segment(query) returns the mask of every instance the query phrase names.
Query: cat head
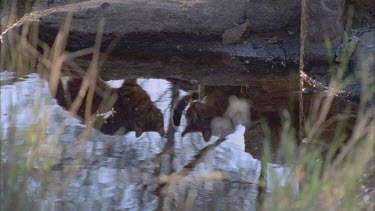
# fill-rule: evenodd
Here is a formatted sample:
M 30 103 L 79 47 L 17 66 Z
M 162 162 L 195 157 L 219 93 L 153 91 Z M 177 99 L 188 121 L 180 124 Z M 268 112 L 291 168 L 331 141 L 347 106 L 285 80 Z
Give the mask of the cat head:
M 164 137 L 165 133 L 164 128 L 164 119 L 161 110 L 154 106 L 152 106 L 145 110 L 137 112 L 135 122 L 135 128 L 134 128 L 136 135 L 137 138 L 141 136 L 144 132 L 148 132 L 152 131 L 157 132 L 161 135 L 160 136 Z
M 206 105 L 198 101 L 193 101 L 190 105 L 186 112 L 186 115 L 187 125 L 183 132 L 182 133 L 182 137 L 191 132 L 201 132 L 203 137 L 206 142 L 210 140 L 212 136 L 211 125 L 211 121 L 213 117 L 211 114 L 210 110 L 208 109 Z

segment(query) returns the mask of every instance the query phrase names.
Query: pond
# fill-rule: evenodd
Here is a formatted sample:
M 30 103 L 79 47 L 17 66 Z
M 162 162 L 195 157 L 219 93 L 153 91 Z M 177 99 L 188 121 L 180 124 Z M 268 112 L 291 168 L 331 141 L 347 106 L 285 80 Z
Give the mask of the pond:
M 1 120 L 2 160 L 4 164 L 13 162 L 11 152 L 17 150 L 18 146 L 30 141 L 35 144 L 24 150 L 24 159 L 30 160 L 34 173 L 27 182 L 28 194 L 40 192 L 42 198 L 30 199 L 38 209 L 69 210 L 155 210 L 165 208 L 195 210 L 255 210 L 271 194 L 275 186 L 284 185 L 289 181 L 292 185 L 291 191 L 298 197 L 300 183 L 291 181 L 295 167 L 293 163 L 286 162 L 278 153 L 285 120 L 295 129 L 290 139 L 298 145 L 306 142 L 303 133 L 304 123 L 313 105 L 313 98 L 322 91 L 303 81 L 298 70 L 295 66 L 276 61 L 265 63 L 245 58 L 203 53 L 201 54 L 167 50 L 159 52 L 129 49 L 125 52 L 114 52 L 103 64 L 96 82 L 92 104 L 87 103 L 88 94 L 83 95 L 82 104 L 77 106 L 75 115 L 68 111 L 78 95 L 83 80 L 74 70 L 87 68 L 91 62 L 90 58 L 82 57 L 64 66 L 63 78 L 56 87 L 56 95 L 50 93 L 51 84 L 36 73 L 20 76 L 12 72 L 1 72 Z M 355 104 L 336 98 L 328 116 L 338 114 L 350 105 L 355 108 Z M 48 189 L 43 191 L 44 183 L 37 179 L 47 164 L 51 170 Z M 332 139 L 336 125 L 328 126 L 320 137 L 322 142 L 328 142 Z M 270 155 L 267 163 L 260 162 L 267 137 L 270 141 Z M 93 127 L 85 125 L 84 119 L 92 113 L 85 110 L 89 107 L 96 112 L 96 120 L 85 121 Z M 264 125 L 269 125 L 269 133 L 264 132 Z M 37 160 L 34 154 L 47 155 Z M 11 138 L 15 139 L 14 143 L 6 142 Z M 261 185 L 262 179 L 267 185 Z

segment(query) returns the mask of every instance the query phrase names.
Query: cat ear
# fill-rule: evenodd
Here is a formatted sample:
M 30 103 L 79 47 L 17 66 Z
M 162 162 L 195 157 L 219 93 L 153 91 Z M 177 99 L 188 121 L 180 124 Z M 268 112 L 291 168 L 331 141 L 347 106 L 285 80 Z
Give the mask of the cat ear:
M 173 104 L 171 115 L 172 122 L 174 127 L 180 126 L 180 123 L 183 111 L 184 111 L 187 105 L 190 101 L 190 97 L 191 96 L 187 95 L 178 100 L 178 101 L 174 106 Z
M 162 138 L 163 137 L 165 136 L 165 132 L 163 128 L 160 128 L 158 132 Z
M 135 130 L 136 136 L 137 138 L 141 136 L 143 132 L 140 128 L 136 127 Z
M 179 125 L 180 127 L 180 124 L 182 113 L 179 113 L 175 111 L 173 111 L 171 117 L 174 129 L 175 127 L 176 129 Z
M 212 133 L 210 129 L 209 128 L 206 128 L 202 129 L 202 135 L 205 141 L 207 142 L 211 139 L 212 135 Z

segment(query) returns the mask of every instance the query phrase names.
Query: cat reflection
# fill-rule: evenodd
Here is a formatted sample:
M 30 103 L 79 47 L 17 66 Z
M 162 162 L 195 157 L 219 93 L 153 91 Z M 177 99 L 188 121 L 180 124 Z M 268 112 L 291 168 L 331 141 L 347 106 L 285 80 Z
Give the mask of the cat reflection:
M 172 120 L 175 126 L 179 126 L 182 115 L 186 107 L 188 106 L 185 113 L 186 122 L 186 126 L 182 133 L 182 137 L 191 132 L 201 132 L 205 141 L 209 141 L 213 135 L 220 137 L 224 137 L 234 132 L 237 125 L 241 124 L 246 127 L 245 139 L 247 141 L 249 132 L 262 119 L 270 124 L 271 128 L 271 134 L 273 139 L 277 139 L 281 128 L 280 111 L 279 106 L 266 107 L 271 104 L 263 100 L 257 100 L 265 97 L 263 93 L 261 97 L 249 91 L 249 88 L 242 86 L 204 86 L 200 85 L 198 92 L 193 92 L 181 98 L 174 106 L 172 114 Z M 252 100 L 260 102 L 255 103 Z M 259 89 L 255 91 L 260 92 Z
M 93 127 L 101 131 L 102 133 L 112 135 L 119 135 L 127 133 L 134 130 L 137 137 L 141 136 L 143 132 L 155 131 L 164 137 L 164 124 L 162 112 L 154 105 L 146 91 L 144 90 L 137 84 L 136 79 L 128 79 L 124 81 L 120 88 L 112 88 L 103 81 L 99 79 L 96 80 L 95 89 L 92 99 L 92 103 L 88 104 L 89 100 L 90 92 L 80 93 L 80 90 L 83 82 L 83 78 L 73 77 L 61 79 L 56 92 L 56 98 L 59 105 L 67 109 L 70 109 L 77 97 L 82 95 L 82 102 L 79 106 L 76 115 L 81 119 L 85 119 L 85 116 L 95 115 L 96 117 Z M 86 112 L 90 115 L 84 113 L 89 110 L 92 112 Z
M 186 127 L 182 133 L 182 136 L 192 132 L 201 132 L 205 141 L 209 141 L 213 135 L 221 137 L 228 135 L 234 131 L 236 126 L 239 124 L 248 125 L 250 118 L 250 102 L 246 99 L 242 97 L 243 95 L 241 87 L 225 86 L 200 86 L 199 91 L 186 96 L 179 100 L 174 107 L 172 114 L 172 119 L 175 126 L 179 126 L 182 114 L 186 106 L 190 103 L 190 105 L 186 111 L 186 119 L 187 123 Z

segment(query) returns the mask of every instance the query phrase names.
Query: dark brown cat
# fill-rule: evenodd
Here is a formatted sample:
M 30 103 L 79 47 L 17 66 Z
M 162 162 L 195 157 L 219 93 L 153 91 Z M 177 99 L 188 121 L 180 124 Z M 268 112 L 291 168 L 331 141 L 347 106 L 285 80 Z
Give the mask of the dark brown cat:
M 159 133 L 162 136 L 164 136 L 164 122 L 163 115 L 159 108 L 154 105 L 146 91 L 142 89 L 142 87 L 137 84 L 135 80 L 126 80 L 123 84 L 118 90 L 119 99 L 118 101 L 119 106 L 121 106 L 127 111 L 126 113 L 122 112 L 124 114 L 122 117 L 123 119 L 127 119 L 129 124 L 129 130 L 134 130 L 136 133 L 136 137 L 138 137 L 144 132 L 154 131 Z M 132 123 L 128 121 L 132 119 Z
M 129 133 L 131 131 L 135 131 L 137 137 L 141 136 L 143 132 L 153 131 L 157 132 L 162 136 L 164 136 L 164 126 L 163 115 L 160 110 L 155 106 L 153 104 L 149 96 L 136 82 L 136 80 L 125 80 L 120 88 L 111 88 L 103 81 L 97 78 L 96 82 L 96 86 L 91 106 L 91 113 L 97 116 L 93 127 L 108 135 Z M 60 82 L 56 93 L 56 98 L 59 105 L 67 109 L 69 109 L 74 101 L 77 97 L 82 84 L 82 78 L 73 78 L 68 79 L 65 83 Z M 76 113 L 81 119 L 85 119 L 85 114 L 87 103 L 88 92 L 83 94 L 83 100 Z

